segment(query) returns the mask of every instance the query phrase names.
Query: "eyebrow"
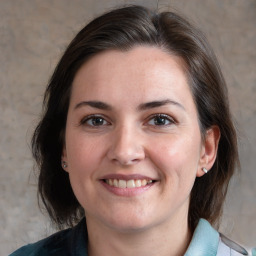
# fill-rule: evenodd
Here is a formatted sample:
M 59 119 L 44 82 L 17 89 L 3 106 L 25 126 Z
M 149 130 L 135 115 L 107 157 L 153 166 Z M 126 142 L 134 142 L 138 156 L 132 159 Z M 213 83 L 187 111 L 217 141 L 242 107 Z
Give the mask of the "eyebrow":
M 153 108 L 155 108 L 167 105 L 174 105 L 179 107 L 184 110 L 185 110 L 184 106 L 181 104 L 175 101 L 169 99 L 165 99 L 165 100 L 158 101 L 154 101 L 146 103 L 141 104 L 138 106 L 138 110 L 142 111 L 145 110 Z
M 158 101 L 154 101 L 140 104 L 137 108 L 137 110 L 142 111 L 167 105 L 174 105 L 179 107 L 184 110 L 185 110 L 184 106 L 181 104 L 175 101 L 169 99 L 165 99 L 165 100 Z M 96 108 L 101 110 L 105 110 L 109 111 L 113 109 L 109 104 L 99 101 L 82 101 L 76 105 L 74 109 L 76 109 L 80 108 L 84 106 L 89 106 L 93 108 Z
M 109 105 L 103 102 L 99 101 L 85 101 L 78 103 L 75 107 L 75 109 L 77 109 L 84 106 L 88 106 L 99 109 L 104 110 L 112 110 L 112 107 Z

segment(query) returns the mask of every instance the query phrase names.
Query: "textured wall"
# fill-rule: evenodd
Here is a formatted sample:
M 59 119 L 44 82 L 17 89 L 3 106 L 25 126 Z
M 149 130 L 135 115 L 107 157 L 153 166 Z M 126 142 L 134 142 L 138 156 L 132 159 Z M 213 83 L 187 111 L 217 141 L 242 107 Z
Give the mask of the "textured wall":
M 42 95 L 48 79 L 57 61 L 65 47 L 79 29 L 94 16 L 118 4 L 127 3 L 137 3 L 156 8 L 157 0 L 131 1 L 79 0 L 43 0 L 0 0 L 0 135 L 0 189 L 1 211 L 0 220 L 1 226 L 0 255 L 6 255 L 21 245 L 38 240 L 51 232 L 49 221 L 38 211 L 36 196 L 36 182 L 33 173 L 33 163 L 30 152 L 29 143 L 32 131 L 37 121 L 41 109 Z M 256 49 L 256 0 L 187 0 L 163 1 L 159 0 L 159 7 L 163 8 L 167 6 L 180 10 L 194 21 L 206 33 L 218 56 L 228 83 L 232 108 L 240 133 L 240 146 L 242 173 L 233 180 L 228 196 L 223 221 L 222 230 L 230 237 L 249 247 L 256 245 L 256 137 Z

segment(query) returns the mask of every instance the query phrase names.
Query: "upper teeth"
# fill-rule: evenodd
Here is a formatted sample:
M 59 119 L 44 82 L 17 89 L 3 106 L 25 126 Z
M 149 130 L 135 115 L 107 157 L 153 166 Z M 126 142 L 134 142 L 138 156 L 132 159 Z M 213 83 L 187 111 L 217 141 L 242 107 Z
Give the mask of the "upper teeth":
M 129 181 L 124 180 L 112 179 L 106 179 L 105 182 L 111 186 L 112 186 L 120 188 L 132 188 L 146 186 L 146 185 L 151 183 L 154 181 L 150 180 L 143 179 L 141 180 L 127 180 Z

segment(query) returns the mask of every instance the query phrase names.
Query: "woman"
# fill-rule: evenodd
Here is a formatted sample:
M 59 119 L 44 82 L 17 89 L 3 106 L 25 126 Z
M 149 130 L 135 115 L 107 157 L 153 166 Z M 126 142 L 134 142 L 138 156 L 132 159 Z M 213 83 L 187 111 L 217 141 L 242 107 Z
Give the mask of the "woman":
M 11 255 L 162 255 L 208 255 L 247 255 L 246 251 L 217 232 L 211 225 L 218 227 L 229 182 L 239 161 L 238 156 L 236 133 L 232 122 L 228 104 L 226 85 L 214 54 L 202 34 L 184 19 L 173 12 L 156 13 L 139 6 L 132 6 L 114 10 L 95 19 L 80 31 L 70 44 L 56 68 L 45 94 L 43 116 L 35 131 L 32 142 L 34 156 L 39 166 L 39 193 L 52 220 L 62 229 L 67 226 L 71 227 L 34 244 L 23 247 Z

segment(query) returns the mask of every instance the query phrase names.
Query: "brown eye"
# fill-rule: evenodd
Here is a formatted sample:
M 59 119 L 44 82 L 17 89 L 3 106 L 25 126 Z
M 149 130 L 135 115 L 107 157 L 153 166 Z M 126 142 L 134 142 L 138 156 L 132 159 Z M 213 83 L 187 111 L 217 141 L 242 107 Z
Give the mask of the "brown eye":
M 99 116 L 91 116 L 87 117 L 81 121 L 81 124 L 94 127 L 100 126 L 104 126 L 109 124 L 103 117 Z
M 93 118 L 92 117 L 91 122 L 93 126 L 97 126 L 104 125 L 104 119 L 99 117 L 95 117 L 97 118 Z
M 148 124 L 150 125 L 157 126 L 166 126 L 171 124 L 174 123 L 174 120 L 170 117 L 168 115 L 162 114 L 158 114 L 154 116 L 149 120 Z

